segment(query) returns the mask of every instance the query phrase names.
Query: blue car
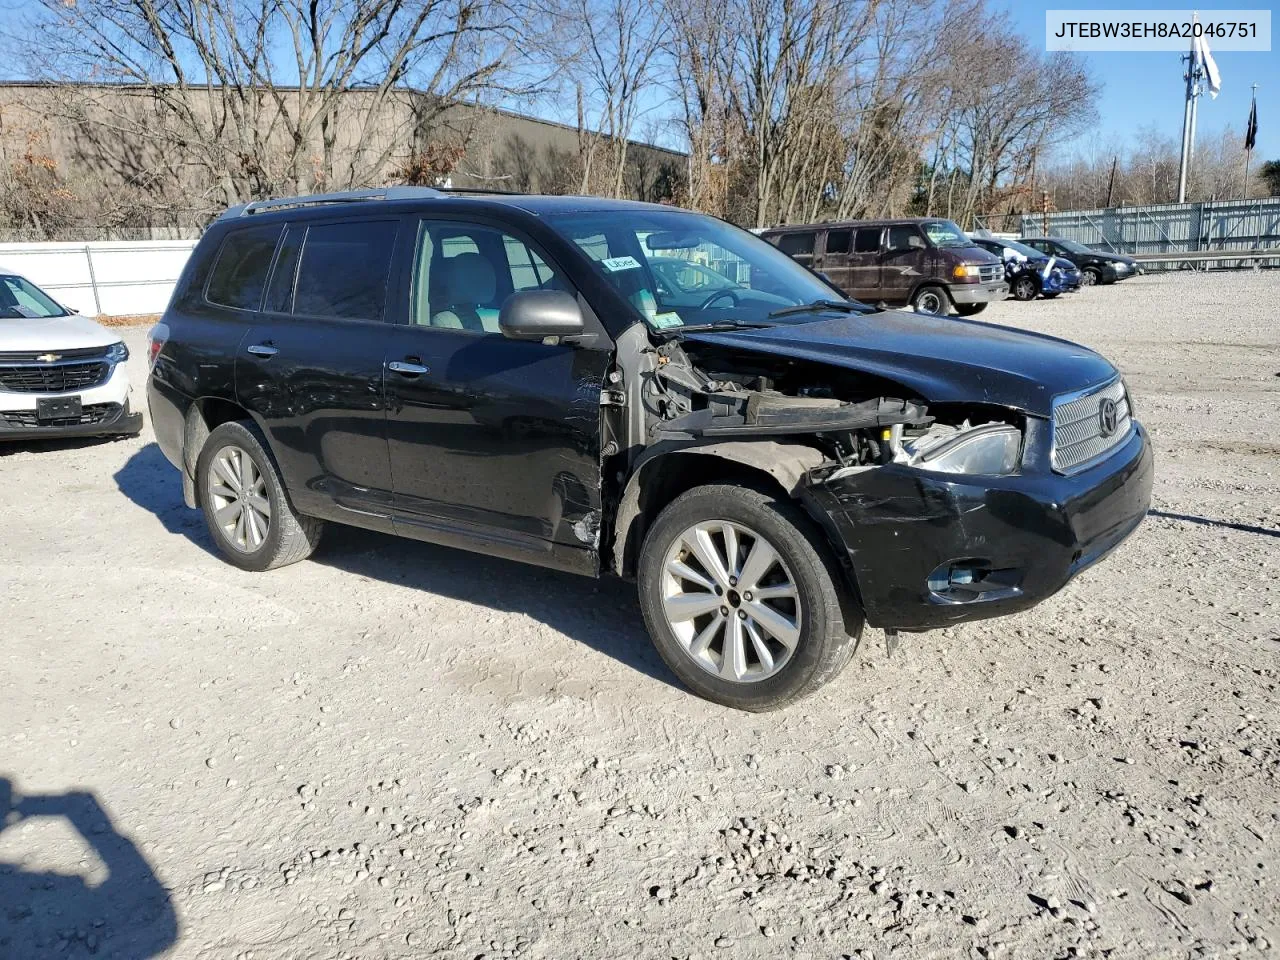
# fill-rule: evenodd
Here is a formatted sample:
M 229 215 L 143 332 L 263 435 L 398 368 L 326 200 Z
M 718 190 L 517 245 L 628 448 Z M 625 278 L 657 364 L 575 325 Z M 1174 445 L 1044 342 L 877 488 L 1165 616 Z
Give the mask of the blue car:
M 1055 256 L 1048 256 L 1040 251 L 1014 240 L 978 237 L 973 237 L 974 243 L 1001 258 L 1004 263 L 1011 294 L 1020 301 L 1032 300 L 1040 296 L 1051 299 L 1063 293 L 1077 291 L 1082 283 L 1081 271 L 1071 261 Z

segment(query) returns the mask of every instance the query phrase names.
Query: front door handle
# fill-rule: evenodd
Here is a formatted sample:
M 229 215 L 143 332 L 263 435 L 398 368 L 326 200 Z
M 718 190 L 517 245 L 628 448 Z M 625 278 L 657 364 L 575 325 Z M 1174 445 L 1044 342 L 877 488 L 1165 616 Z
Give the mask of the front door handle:
M 248 353 L 259 357 L 268 358 L 278 354 L 278 348 L 267 342 L 265 343 L 251 345 L 246 348 Z
M 404 361 L 390 361 L 387 366 L 392 371 L 409 377 L 421 375 L 429 373 L 429 367 L 417 363 Z

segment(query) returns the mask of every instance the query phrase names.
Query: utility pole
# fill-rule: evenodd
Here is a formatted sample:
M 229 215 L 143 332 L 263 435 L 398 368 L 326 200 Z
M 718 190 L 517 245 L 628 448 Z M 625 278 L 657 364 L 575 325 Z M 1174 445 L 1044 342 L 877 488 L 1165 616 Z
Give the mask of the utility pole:
M 1049 194 L 1046 189 L 1042 194 L 1042 235 L 1049 236 L 1049 210 L 1050 206 L 1049 199 Z
M 1191 52 L 1184 58 L 1187 62 L 1187 70 L 1185 74 L 1186 87 L 1182 141 L 1177 202 L 1182 203 L 1186 202 L 1186 187 L 1194 146 L 1197 106 L 1197 102 L 1200 95 L 1200 81 L 1203 75 L 1199 59 L 1195 51 L 1194 42 Z
M 1115 180 L 1118 162 L 1118 155 L 1113 157 L 1106 199 L 1105 207 L 1110 209 L 1113 205 L 1113 197 Z

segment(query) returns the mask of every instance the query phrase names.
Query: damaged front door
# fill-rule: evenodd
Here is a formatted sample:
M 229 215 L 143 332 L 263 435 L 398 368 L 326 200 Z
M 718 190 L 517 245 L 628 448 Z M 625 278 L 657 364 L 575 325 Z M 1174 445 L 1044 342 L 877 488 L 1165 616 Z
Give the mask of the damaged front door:
M 408 321 L 393 333 L 387 354 L 388 434 L 398 533 L 422 539 L 476 549 L 577 572 L 596 573 L 600 501 L 599 393 L 612 346 L 603 334 L 574 345 L 506 339 L 496 326 L 501 303 L 514 292 L 532 289 L 570 289 L 566 279 L 531 244 L 500 229 L 482 224 L 423 220 L 405 271 L 409 302 Z

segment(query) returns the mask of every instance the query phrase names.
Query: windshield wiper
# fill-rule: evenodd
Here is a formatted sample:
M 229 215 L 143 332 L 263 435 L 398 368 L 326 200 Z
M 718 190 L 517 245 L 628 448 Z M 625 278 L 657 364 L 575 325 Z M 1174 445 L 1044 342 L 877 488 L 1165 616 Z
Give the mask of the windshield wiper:
M 778 309 L 767 315 L 771 318 L 781 317 L 811 312 L 818 312 L 826 310 L 841 310 L 852 313 L 874 312 L 874 308 L 856 301 L 817 300 L 809 303 Z
M 743 320 L 731 318 L 725 318 L 714 322 L 659 328 L 654 332 L 675 334 L 686 332 L 703 332 L 733 329 L 751 329 L 768 327 L 774 325 L 760 321 Z

